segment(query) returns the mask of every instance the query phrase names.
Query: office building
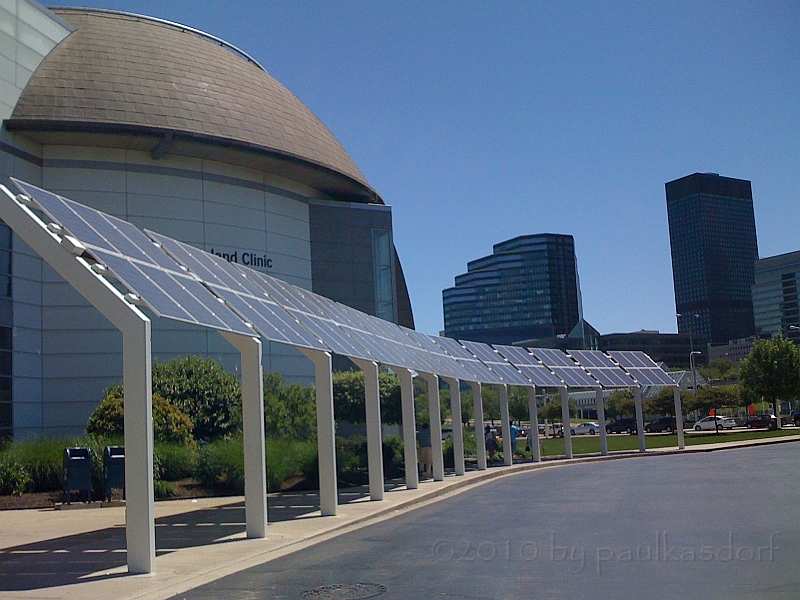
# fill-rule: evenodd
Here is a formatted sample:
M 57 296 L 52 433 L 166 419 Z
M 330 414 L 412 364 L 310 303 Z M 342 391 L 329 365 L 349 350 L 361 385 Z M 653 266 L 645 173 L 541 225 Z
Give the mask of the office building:
M 658 331 L 643 330 L 638 332 L 622 333 L 614 333 L 601 335 L 599 339 L 600 349 L 604 351 L 641 351 L 646 353 L 657 363 L 665 363 L 670 369 L 690 368 L 690 352 L 694 350 L 703 352 L 701 356 L 697 358 L 697 365 L 706 365 L 707 347 L 707 338 L 704 334 L 692 335 L 685 333 L 662 333 Z
M 755 323 L 758 334 L 768 334 L 781 333 L 796 343 L 800 342 L 800 307 L 798 303 L 798 279 L 800 279 L 800 250 L 758 260 L 755 265 L 755 281 L 752 289 Z
M 336 138 L 310 110 L 248 54 L 209 34 L 150 17 L 97 9 L 55 8 L 48 10 L 32 0 L 0 2 L 0 50 L 4 63 L 0 76 L 0 182 L 12 176 L 287 281 L 382 318 L 414 327 L 400 264 L 392 243 L 392 212 Z M 0 432 L 23 436 L 80 433 L 106 387 L 122 380 L 122 335 L 5 226 L 0 233 Z M 214 332 L 153 318 L 152 353 L 157 360 L 195 352 L 216 359 L 232 372 L 238 368 L 239 353 Z M 289 381 L 312 382 L 313 365 L 289 346 L 264 344 L 264 371 L 280 371 Z
M 679 332 L 706 335 L 711 344 L 722 344 L 734 339 L 749 337 L 755 332 L 751 289 L 754 281 L 754 264 L 758 254 L 751 186 L 751 182 L 707 173 L 696 173 L 666 184 L 666 193 L 676 308 Z
M 444 290 L 443 296 L 445 335 L 453 338 L 491 343 L 510 344 L 519 341 L 563 335 L 568 336 L 582 319 L 581 300 L 573 236 L 569 235 L 549 234 L 537 234 L 517 237 L 495 245 L 491 255 L 469 262 L 466 273 L 455 277 L 455 286 Z

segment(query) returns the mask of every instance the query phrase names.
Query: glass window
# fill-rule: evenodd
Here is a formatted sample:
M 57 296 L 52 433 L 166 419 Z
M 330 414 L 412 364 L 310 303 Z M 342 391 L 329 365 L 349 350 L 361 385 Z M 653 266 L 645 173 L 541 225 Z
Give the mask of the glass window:
M 374 289 L 375 293 L 376 316 L 391 322 L 396 322 L 396 308 L 394 300 L 394 270 L 391 231 L 374 229 L 373 234 Z

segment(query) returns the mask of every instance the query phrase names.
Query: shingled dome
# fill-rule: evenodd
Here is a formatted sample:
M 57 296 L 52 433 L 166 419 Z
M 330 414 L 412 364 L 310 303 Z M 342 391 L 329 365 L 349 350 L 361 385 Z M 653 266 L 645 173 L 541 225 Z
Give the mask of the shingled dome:
M 243 155 L 251 161 L 268 161 L 270 170 L 291 179 L 307 182 L 338 199 L 363 202 L 382 202 L 337 139 L 305 105 L 250 57 L 224 42 L 193 29 L 147 17 L 103 10 L 52 8 L 53 12 L 75 28 L 45 59 L 29 81 L 6 127 L 36 136 L 89 132 L 117 137 L 130 136 L 126 147 L 144 147 L 153 150 L 240 162 Z

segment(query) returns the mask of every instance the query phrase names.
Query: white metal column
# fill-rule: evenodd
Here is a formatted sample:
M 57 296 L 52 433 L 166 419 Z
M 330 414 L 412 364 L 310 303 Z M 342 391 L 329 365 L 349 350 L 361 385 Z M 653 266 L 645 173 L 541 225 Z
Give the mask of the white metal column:
M 443 377 L 449 386 L 450 395 L 454 455 L 454 471 L 457 476 L 464 475 L 465 469 L 463 431 L 460 389 L 460 383 L 458 379 Z
M 536 396 L 536 389 L 534 385 L 528 389 L 529 403 L 529 411 L 531 423 L 529 438 L 529 444 L 532 454 L 532 458 L 533 462 L 541 462 L 541 455 L 539 442 L 538 417 L 538 412 Z
M 569 410 L 569 396 L 567 387 L 560 388 L 562 415 L 562 429 L 565 448 L 565 457 L 572 460 L 573 456 Z
M 376 501 L 383 500 L 384 490 L 383 455 L 382 448 L 382 432 L 378 375 L 379 371 L 377 363 L 365 360 L 350 358 L 364 373 L 366 416 L 369 487 L 371 500 Z
M 473 417 L 475 424 L 475 435 L 477 459 L 478 470 L 486 470 L 487 466 L 486 459 L 486 451 L 483 430 L 484 424 L 482 397 L 482 385 L 478 382 L 469 382 L 473 396 Z
M 597 409 L 598 421 L 600 440 L 600 454 L 604 456 L 608 454 L 607 436 L 606 427 L 606 421 L 604 405 L 603 393 L 601 388 L 597 388 L 595 391 L 595 397 Z
M 501 422 L 501 426 L 503 441 L 503 449 L 504 465 L 509 466 L 513 464 L 513 450 L 510 446 L 511 442 L 510 424 L 510 420 L 508 402 L 508 385 L 497 386 L 499 393 L 499 403 Z
M 417 489 L 419 485 L 418 461 L 416 443 L 416 421 L 413 382 L 412 373 L 407 368 L 394 368 L 400 380 L 401 390 L 402 423 L 404 444 L 405 478 L 407 489 Z
M 221 332 L 224 338 L 232 344 L 241 354 L 242 378 L 242 415 L 243 427 L 245 502 L 246 532 L 248 538 L 264 538 L 267 532 L 267 487 L 266 468 L 263 378 L 262 357 L 262 344 L 258 338 L 229 333 Z
M 637 432 L 639 448 L 639 452 L 645 452 L 646 450 L 644 426 L 642 402 L 641 387 L 634 388 L 636 417 L 637 423 Z
M 337 514 L 338 508 L 338 493 L 336 459 L 334 410 L 333 403 L 331 353 L 314 350 L 299 348 L 314 363 L 315 371 L 316 408 L 317 422 L 320 507 L 322 516 L 333 516 Z
M 679 450 L 685 449 L 685 445 L 684 428 L 682 412 L 682 406 L 679 387 L 677 385 L 674 389 L 674 401 L 676 420 L 676 430 Z
M 444 469 L 442 439 L 441 417 L 438 375 L 420 372 L 420 376 L 426 381 L 428 390 L 430 426 L 433 458 L 433 477 L 434 481 L 444 481 Z

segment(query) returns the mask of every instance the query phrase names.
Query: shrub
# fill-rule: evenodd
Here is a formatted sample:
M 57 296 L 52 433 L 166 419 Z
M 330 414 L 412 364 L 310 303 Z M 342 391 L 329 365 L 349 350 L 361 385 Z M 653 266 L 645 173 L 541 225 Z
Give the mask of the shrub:
M 404 444 L 402 439 L 398 436 L 386 436 L 383 440 L 383 457 L 384 475 L 388 477 L 394 477 L 400 475 L 403 469 L 405 459 L 404 454 Z
M 196 447 L 192 432 L 193 426 L 191 420 L 185 413 L 162 397 L 154 395 L 152 400 L 153 406 L 153 418 L 154 440 L 169 444 L 182 444 L 189 447 Z M 87 434 L 94 435 L 120 437 L 124 436 L 124 398 L 113 395 L 107 395 L 90 417 L 87 423 Z
M 315 391 L 313 386 L 302 386 L 298 384 L 286 385 L 282 376 L 277 373 L 269 373 L 264 376 L 264 395 L 265 429 L 267 437 L 276 437 L 302 439 L 312 438 L 316 432 L 316 408 Z
M 14 442 L 6 453 L 7 460 L 16 462 L 24 467 L 32 480 L 30 491 L 35 492 L 47 492 L 63 489 L 63 455 L 65 447 L 74 445 L 71 440 L 59 439 L 48 439 L 44 439 Z
M 20 496 L 31 487 L 33 481 L 30 475 L 23 465 L 15 461 L 9 461 L 0 463 L 0 495 L 13 495 Z
M 304 477 L 310 485 L 318 482 L 318 471 L 317 446 L 316 439 L 303 440 L 282 438 L 268 438 L 267 443 L 266 456 L 267 478 L 268 492 L 279 491 L 285 483 L 293 478 Z
M 159 444 L 155 446 L 154 457 L 154 462 L 157 457 L 161 466 L 161 478 L 165 481 L 176 481 L 194 476 L 197 465 L 198 457 L 198 449 L 179 444 Z
M 244 492 L 244 463 L 242 438 L 238 436 L 234 438 L 218 440 L 201 447 L 196 473 L 197 477 L 205 487 L 231 493 L 240 494 Z
M 162 499 L 172 498 L 177 495 L 177 491 L 174 485 L 168 481 L 160 480 L 154 480 L 154 494 L 155 498 Z

